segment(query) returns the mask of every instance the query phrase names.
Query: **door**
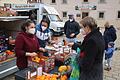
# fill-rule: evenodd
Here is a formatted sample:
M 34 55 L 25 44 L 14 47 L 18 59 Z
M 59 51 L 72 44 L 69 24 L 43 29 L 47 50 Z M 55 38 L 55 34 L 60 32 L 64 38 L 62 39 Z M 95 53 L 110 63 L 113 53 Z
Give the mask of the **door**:
M 82 12 L 82 19 L 87 16 L 89 16 L 89 12 Z

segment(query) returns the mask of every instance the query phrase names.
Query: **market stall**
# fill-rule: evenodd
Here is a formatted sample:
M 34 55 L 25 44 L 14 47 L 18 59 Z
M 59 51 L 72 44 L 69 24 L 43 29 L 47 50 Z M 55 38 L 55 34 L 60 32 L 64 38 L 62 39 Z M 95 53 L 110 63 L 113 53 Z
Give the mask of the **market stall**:
M 56 44 L 48 45 L 44 48 L 46 48 L 49 55 L 50 56 L 46 57 L 41 54 L 44 54 L 40 52 L 40 54 L 38 51 L 38 56 L 34 57 L 29 57 L 28 60 L 28 65 L 29 67 L 21 71 L 18 71 L 15 75 L 15 79 L 18 80 L 68 80 L 68 79 L 70 76 L 70 74 L 72 70 L 71 61 L 72 59 L 71 58 L 76 55 L 76 51 L 72 50 L 71 47 L 64 45 L 62 44 L 64 43 L 59 42 L 61 43 Z
M 28 16 L 16 16 L 16 15 L 15 11 L 14 11 L 9 8 L 0 8 L 0 79 L 17 71 L 18 70 L 16 64 L 16 60 L 14 50 L 15 44 L 15 40 L 16 36 L 20 30 L 20 26 L 24 21 L 25 20 L 29 18 Z

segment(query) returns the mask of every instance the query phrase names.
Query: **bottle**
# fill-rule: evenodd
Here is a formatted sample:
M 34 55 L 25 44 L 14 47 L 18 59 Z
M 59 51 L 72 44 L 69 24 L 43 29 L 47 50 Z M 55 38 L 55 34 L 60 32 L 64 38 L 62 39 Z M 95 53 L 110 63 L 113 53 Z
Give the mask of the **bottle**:
M 64 38 L 63 40 L 63 45 L 66 46 L 67 44 L 66 40 Z
M 37 70 L 37 75 L 40 76 L 42 75 L 42 67 L 38 67 Z
M 31 80 L 31 72 L 29 70 L 27 73 L 27 80 Z

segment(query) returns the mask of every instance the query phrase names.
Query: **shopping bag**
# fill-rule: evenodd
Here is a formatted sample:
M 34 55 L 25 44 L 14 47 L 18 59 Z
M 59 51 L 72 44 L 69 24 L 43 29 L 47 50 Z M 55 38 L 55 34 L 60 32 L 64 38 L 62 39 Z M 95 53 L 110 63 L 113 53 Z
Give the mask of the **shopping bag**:
M 70 76 L 70 80 L 79 80 L 79 74 L 80 76 L 79 68 L 76 66 L 75 68 L 74 66 L 72 72 Z
M 80 49 L 78 47 L 76 53 L 77 51 L 77 55 L 72 57 L 71 63 L 72 67 L 72 71 L 70 76 L 70 80 L 79 80 L 80 73 L 79 66 L 78 62 L 76 61 L 79 59 L 75 59 L 79 57 L 77 57 L 80 53 Z

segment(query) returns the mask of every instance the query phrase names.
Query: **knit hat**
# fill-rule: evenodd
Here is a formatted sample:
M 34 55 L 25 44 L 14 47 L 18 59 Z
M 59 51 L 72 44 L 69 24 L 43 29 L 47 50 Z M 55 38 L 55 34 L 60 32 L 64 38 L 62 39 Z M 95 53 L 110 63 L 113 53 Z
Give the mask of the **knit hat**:
M 108 45 L 111 45 L 109 46 L 114 47 L 115 43 L 114 45 L 114 42 L 109 42 Z

